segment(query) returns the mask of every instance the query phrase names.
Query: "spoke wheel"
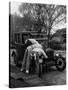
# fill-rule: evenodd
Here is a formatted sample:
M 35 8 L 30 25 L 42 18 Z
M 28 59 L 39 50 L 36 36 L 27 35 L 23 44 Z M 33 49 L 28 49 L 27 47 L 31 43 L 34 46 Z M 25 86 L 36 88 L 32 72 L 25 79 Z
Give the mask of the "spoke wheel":
M 58 58 L 58 60 L 56 60 L 56 67 L 58 71 L 63 71 L 64 70 L 66 66 L 66 62 L 64 58 Z

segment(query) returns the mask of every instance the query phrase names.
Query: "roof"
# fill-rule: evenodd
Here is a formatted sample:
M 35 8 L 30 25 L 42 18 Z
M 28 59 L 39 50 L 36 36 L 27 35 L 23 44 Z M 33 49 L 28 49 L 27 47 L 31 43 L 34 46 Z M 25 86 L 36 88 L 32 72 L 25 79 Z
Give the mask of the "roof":
M 40 33 L 41 35 L 41 33 L 45 34 L 47 32 L 43 32 L 33 31 L 19 31 L 14 33 Z

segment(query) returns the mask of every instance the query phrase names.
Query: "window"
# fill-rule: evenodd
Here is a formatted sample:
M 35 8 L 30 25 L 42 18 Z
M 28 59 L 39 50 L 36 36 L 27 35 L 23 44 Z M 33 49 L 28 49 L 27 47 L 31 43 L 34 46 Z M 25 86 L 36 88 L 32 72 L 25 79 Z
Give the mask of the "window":
M 19 44 L 20 42 L 20 33 L 17 34 L 17 39 L 19 40 L 17 40 Z
M 17 34 L 15 32 L 15 40 L 17 43 Z

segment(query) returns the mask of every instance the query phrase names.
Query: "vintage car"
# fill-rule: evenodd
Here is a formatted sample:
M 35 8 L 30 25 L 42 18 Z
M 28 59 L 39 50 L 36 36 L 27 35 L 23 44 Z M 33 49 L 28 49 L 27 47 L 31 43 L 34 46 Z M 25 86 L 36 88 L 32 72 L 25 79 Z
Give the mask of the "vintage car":
M 26 48 L 24 44 L 25 43 L 25 39 L 32 38 L 33 38 L 40 42 L 42 41 L 42 42 L 46 40 L 46 37 L 43 36 L 47 36 L 45 34 L 47 33 L 42 33 L 38 35 L 37 31 L 21 31 L 19 32 L 15 32 L 14 35 L 14 42 L 10 44 L 10 53 L 11 55 L 9 56 L 12 56 L 16 65 L 19 66 L 21 66 L 21 63 L 23 59 L 24 53 Z M 42 40 L 41 38 L 42 36 Z M 10 60 L 10 62 L 11 62 L 11 61 Z
M 64 57 L 61 57 L 63 56 L 57 53 L 58 54 L 54 54 L 54 50 L 50 49 L 52 48 L 47 48 L 45 52 L 47 54 L 48 58 L 47 59 L 42 56 L 43 55 L 39 56 L 37 53 L 33 52 L 32 52 L 30 56 L 31 57 L 30 60 L 31 58 L 30 62 L 31 60 L 30 65 L 30 72 L 31 74 L 33 70 L 35 74 L 36 72 L 40 78 L 41 75 L 42 77 L 42 75 L 44 68 L 48 68 L 49 67 L 50 68 L 52 66 L 56 66 L 57 70 L 59 71 L 63 71 L 65 69 L 66 65 L 66 61 Z M 15 47 L 12 53 L 13 58 L 14 56 L 14 61 L 16 65 L 21 67 L 24 54 L 26 48 L 23 41 L 23 43 L 20 43 L 20 41 L 18 39 L 19 43 L 16 42 L 14 43 Z M 24 34 L 23 33 L 23 37 L 25 34 L 27 36 L 28 33 Z M 24 41 L 21 39 L 20 39 L 20 40 Z M 18 35 L 19 37 L 19 34 Z
M 59 71 L 63 71 L 65 69 L 66 65 L 66 60 L 62 55 L 57 53 L 58 54 L 54 54 L 54 50 L 50 49 L 52 48 L 47 48 L 45 53 L 47 53 L 45 54 L 49 57 L 47 59 L 42 56 L 43 55 L 39 56 L 37 53 L 33 52 L 31 56 L 32 60 L 32 62 L 34 62 L 34 61 L 38 63 L 37 65 L 38 65 L 36 69 L 37 73 L 39 77 L 42 76 L 43 70 L 46 70 L 44 69 L 49 68 L 53 66 L 56 66 L 56 69 Z M 31 65 L 33 66 L 34 64 Z M 36 59 L 36 60 L 35 61 L 35 59 Z M 31 68 L 32 70 L 32 67 Z M 33 68 L 33 70 L 34 70 L 34 69 Z

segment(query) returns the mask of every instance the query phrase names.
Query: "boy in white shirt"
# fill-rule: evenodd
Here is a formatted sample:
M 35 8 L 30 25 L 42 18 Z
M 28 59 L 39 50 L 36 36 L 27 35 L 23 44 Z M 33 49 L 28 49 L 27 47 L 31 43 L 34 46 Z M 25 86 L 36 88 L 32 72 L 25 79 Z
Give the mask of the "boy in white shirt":
M 30 56 L 31 52 L 35 52 L 42 53 L 45 58 L 47 58 L 47 56 L 44 51 L 41 44 L 40 44 L 34 39 L 29 39 L 25 41 L 25 45 L 27 46 L 24 56 L 22 64 L 21 72 L 22 71 L 25 69 L 27 74 L 29 73 L 30 60 Z M 29 44 L 30 43 L 32 44 Z

